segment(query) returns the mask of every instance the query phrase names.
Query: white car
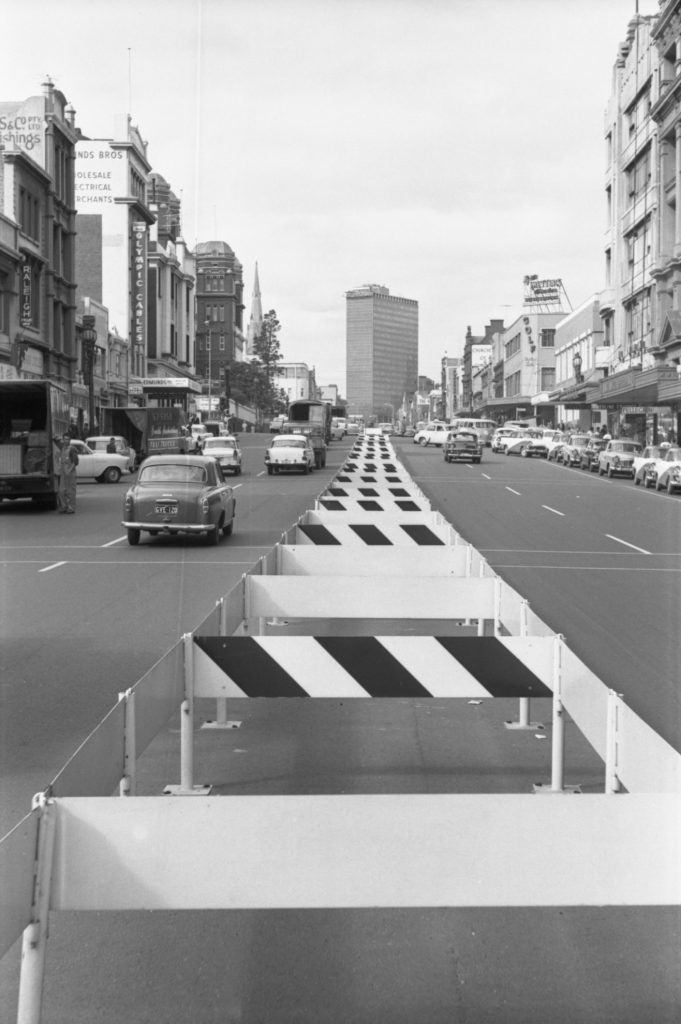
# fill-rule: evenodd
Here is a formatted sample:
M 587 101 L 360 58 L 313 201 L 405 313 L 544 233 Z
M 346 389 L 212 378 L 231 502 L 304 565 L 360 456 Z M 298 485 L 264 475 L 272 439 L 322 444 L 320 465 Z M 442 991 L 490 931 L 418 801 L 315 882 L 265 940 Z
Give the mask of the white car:
M 242 454 L 235 437 L 231 436 L 206 436 L 202 443 L 202 454 L 216 458 L 222 468 L 223 473 L 229 472 L 238 476 L 241 472 Z
M 442 423 L 431 423 L 424 428 L 417 431 L 413 438 L 413 442 L 422 446 L 434 445 L 438 446 L 442 446 L 445 442 L 449 433 L 452 429 L 450 425 Z
M 315 453 L 309 438 L 302 434 L 294 434 L 288 435 L 282 434 L 275 437 L 265 451 L 265 464 L 269 475 L 284 471 L 297 470 L 307 475 L 315 466 Z
M 504 439 L 516 439 L 520 434 L 519 428 L 515 427 L 500 427 L 494 433 L 491 442 L 491 449 L 495 452 L 502 452 L 504 449 L 503 445 Z
M 646 487 L 654 485 L 655 490 L 662 490 L 666 489 L 668 494 L 672 494 L 676 490 L 681 489 L 681 448 L 675 446 L 667 449 L 663 458 L 655 462 L 654 479 L 650 485 L 646 475 L 645 482 Z
M 642 483 L 646 486 L 654 486 L 654 481 L 651 470 L 655 470 L 655 477 L 657 473 L 657 464 L 663 460 L 665 453 L 669 446 L 650 445 L 645 447 L 641 453 L 635 456 L 633 464 L 634 474 L 634 482 L 637 487 Z M 651 483 L 645 484 L 645 479 L 648 474 L 651 478 Z
M 70 443 L 76 451 L 79 459 L 76 469 L 77 480 L 93 478 L 99 483 L 117 483 L 123 474 L 131 472 L 128 456 L 117 453 L 112 454 L 105 451 L 95 451 L 82 441 L 74 440 Z
M 130 445 L 125 437 L 117 435 L 88 436 L 85 440 L 85 444 L 94 451 L 106 451 L 112 439 L 115 444 L 116 453 L 127 456 L 130 472 L 134 472 L 137 456 L 135 451 Z

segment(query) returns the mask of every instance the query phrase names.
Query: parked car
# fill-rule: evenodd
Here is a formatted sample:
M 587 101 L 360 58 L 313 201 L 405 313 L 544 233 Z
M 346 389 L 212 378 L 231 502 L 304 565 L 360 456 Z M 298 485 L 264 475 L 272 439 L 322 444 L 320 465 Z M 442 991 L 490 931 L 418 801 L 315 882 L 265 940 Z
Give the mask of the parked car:
M 565 432 L 559 431 L 554 431 L 552 437 L 546 439 L 547 447 L 547 461 L 561 461 L 562 451 L 568 440 L 568 436 Z
M 598 454 L 606 447 L 607 443 L 603 438 L 596 437 L 592 437 L 587 444 L 581 451 L 579 464 L 580 468 L 593 472 L 597 471 L 598 467 Z
M 649 484 L 645 485 L 645 475 L 649 468 L 653 466 L 662 459 L 669 445 L 649 445 L 644 448 L 640 455 L 637 455 L 634 459 L 633 467 L 634 471 L 634 482 L 637 487 L 642 483 L 646 486 L 654 486 L 654 480 Z
M 142 531 L 155 536 L 161 534 L 204 533 L 208 543 L 217 545 L 223 535 L 230 535 L 233 530 L 235 514 L 235 499 L 232 487 L 228 485 L 216 458 L 200 455 L 169 455 L 149 456 L 141 465 L 136 482 L 128 490 L 124 498 L 122 526 L 126 529 L 129 545 L 138 545 Z
M 568 440 L 562 448 L 559 460 L 566 466 L 580 466 L 582 453 L 586 448 L 591 439 L 588 434 L 580 434 L 576 433 L 569 436 Z
M 424 428 L 416 432 L 413 439 L 414 443 L 424 446 L 432 445 L 441 446 L 443 445 L 451 428 L 448 424 L 440 423 L 431 423 Z
M 103 451 L 107 452 L 108 448 L 113 440 L 115 447 L 115 452 L 127 456 L 129 471 L 133 472 L 136 464 L 137 454 L 125 437 L 117 435 L 108 435 L 106 436 L 93 436 L 85 438 L 85 444 L 94 451 L 99 452 Z
M 635 456 L 642 451 L 642 446 L 637 442 L 621 439 L 609 441 L 604 449 L 598 454 L 598 472 L 600 476 L 606 474 L 610 478 L 616 475 L 622 475 L 634 477 L 634 470 L 633 465 Z
M 676 490 L 681 489 L 681 448 L 676 446 L 668 448 L 663 459 L 656 463 L 657 471 L 657 476 L 655 482 L 655 490 L 661 490 L 666 489 L 668 494 L 672 494 Z
M 390 422 L 379 422 L 377 425 L 382 434 L 389 436 L 393 434 L 394 430 L 393 424 Z
M 514 428 L 502 428 L 507 432 L 503 433 L 499 432 L 500 436 L 497 440 L 497 447 L 496 449 L 499 453 L 507 455 L 511 453 L 519 455 L 521 446 L 529 441 L 530 435 L 528 429 Z
M 416 432 L 414 426 L 405 426 L 402 436 L 414 438 Z
M 269 475 L 284 471 L 297 470 L 307 475 L 315 466 L 315 456 L 313 447 L 308 437 L 302 434 L 281 434 L 272 440 L 265 453 L 265 464 Z
M 241 474 L 242 464 L 242 453 L 238 446 L 236 438 L 232 436 L 221 436 L 219 437 L 206 437 L 203 442 L 202 449 L 203 454 L 217 459 L 224 473 L 228 472 L 237 475 Z
M 93 478 L 99 483 L 115 483 L 119 481 L 122 475 L 130 472 L 129 456 L 118 453 L 109 453 L 105 451 L 95 451 L 82 441 L 74 439 L 71 443 L 77 452 L 79 461 L 76 470 L 77 480 Z
M 443 453 L 444 461 L 450 463 L 460 461 L 470 462 L 480 464 L 482 457 L 482 446 L 475 431 L 453 430 L 448 433 L 447 438 L 443 446 Z

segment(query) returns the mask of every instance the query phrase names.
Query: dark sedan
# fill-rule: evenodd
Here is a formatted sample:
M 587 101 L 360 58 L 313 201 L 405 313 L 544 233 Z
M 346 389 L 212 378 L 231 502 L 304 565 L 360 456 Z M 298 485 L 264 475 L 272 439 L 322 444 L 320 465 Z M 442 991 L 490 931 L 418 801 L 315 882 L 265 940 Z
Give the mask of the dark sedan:
M 479 464 L 482 458 L 482 448 L 476 433 L 461 431 L 453 431 L 448 434 L 443 447 L 443 460 L 449 463 L 459 461 L 473 462 Z
M 591 438 L 585 448 L 581 450 L 580 461 L 580 468 L 593 472 L 597 472 L 598 468 L 598 455 L 606 446 L 607 442 L 602 438 Z
M 161 534 L 204 533 L 209 543 L 217 545 L 222 537 L 232 533 L 235 513 L 235 500 L 232 488 L 227 484 L 221 467 L 215 458 L 197 455 L 160 455 L 147 458 L 140 468 L 137 481 L 126 493 L 124 501 L 123 522 L 130 545 L 138 545 L 142 531 L 155 536 Z

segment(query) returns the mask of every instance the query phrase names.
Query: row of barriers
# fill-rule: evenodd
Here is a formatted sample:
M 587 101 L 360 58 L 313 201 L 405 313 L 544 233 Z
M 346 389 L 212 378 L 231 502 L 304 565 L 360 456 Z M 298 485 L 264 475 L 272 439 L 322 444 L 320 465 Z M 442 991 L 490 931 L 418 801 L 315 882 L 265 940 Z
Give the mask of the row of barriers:
M 201 625 L 181 638 L 116 704 L 35 801 L 30 813 L 0 842 L 0 957 L 23 935 L 18 1024 L 39 1024 L 41 1013 L 48 913 L 66 910 L 508 906 L 676 905 L 681 901 L 679 828 L 680 756 L 588 669 L 431 505 L 398 463 L 389 440 L 369 433 L 358 439 L 340 472 L 315 503 L 217 604 Z M 216 700 L 216 716 L 204 728 L 228 728 L 227 702 L 257 697 L 518 699 L 518 717 L 507 728 L 536 730 L 530 702 L 551 700 L 551 782 L 518 795 L 210 796 L 210 783 L 197 785 L 194 776 L 195 700 Z M 140 755 L 179 710 L 178 782 L 170 780 L 164 792 L 193 800 L 136 797 L 136 766 Z M 603 762 L 603 793 L 545 802 L 538 794 L 567 795 L 576 788 L 564 785 L 564 731 L 568 714 Z M 277 834 L 277 870 L 272 872 L 269 846 Z M 321 839 L 333 856 L 318 857 Z M 406 619 L 410 634 L 394 627 Z M 590 865 L 575 873 L 574 862 Z

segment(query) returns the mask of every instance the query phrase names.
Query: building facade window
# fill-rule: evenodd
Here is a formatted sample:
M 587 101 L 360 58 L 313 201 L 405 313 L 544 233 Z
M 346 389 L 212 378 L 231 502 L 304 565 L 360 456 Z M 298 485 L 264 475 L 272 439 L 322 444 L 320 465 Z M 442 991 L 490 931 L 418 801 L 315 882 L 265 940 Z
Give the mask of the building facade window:
M 555 329 L 549 328 L 540 330 L 540 346 L 543 348 L 551 348 L 555 347 Z
M 520 351 L 521 347 L 521 335 L 519 332 L 505 344 L 505 357 L 507 359 Z

